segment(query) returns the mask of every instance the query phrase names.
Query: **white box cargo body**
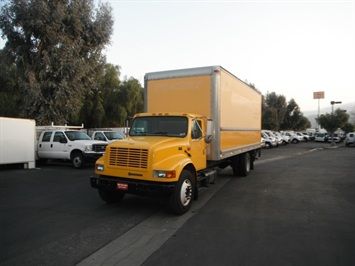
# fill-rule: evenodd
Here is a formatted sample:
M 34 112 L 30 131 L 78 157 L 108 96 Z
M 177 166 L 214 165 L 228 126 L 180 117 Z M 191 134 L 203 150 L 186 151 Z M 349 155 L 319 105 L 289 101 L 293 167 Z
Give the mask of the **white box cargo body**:
M 35 121 L 35 120 L 0 117 L 0 164 L 7 164 L 24 163 L 25 168 L 35 168 L 35 162 Z
M 145 76 L 145 111 L 151 113 L 169 113 L 173 112 L 190 113 L 203 115 L 212 121 L 213 125 L 213 140 L 209 148 L 207 156 L 207 160 L 218 161 L 245 152 L 261 148 L 261 115 L 262 97 L 261 93 L 244 82 L 220 66 L 210 66 L 206 67 L 147 73 Z

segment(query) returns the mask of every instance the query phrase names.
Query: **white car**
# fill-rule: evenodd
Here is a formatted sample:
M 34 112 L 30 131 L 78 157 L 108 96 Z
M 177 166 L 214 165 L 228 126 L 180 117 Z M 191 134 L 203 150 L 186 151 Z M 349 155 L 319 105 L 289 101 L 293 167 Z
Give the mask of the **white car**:
M 309 136 L 307 133 L 303 132 L 301 133 L 304 139 L 304 141 L 308 142 L 309 141 L 311 140 L 310 134 Z
M 276 147 L 278 145 L 276 140 L 275 137 L 271 136 L 273 135 L 265 131 L 262 131 L 262 138 L 264 139 L 265 143 L 265 147 L 268 148 Z
M 336 144 L 337 143 L 341 142 L 341 138 L 337 135 L 339 134 L 334 133 L 333 135 L 334 136 L 330 135 L 327 140 L 329 142 L 333 142 L 333 140 Z
M 327 133 L 321 133 L 317 132 L 316 134 L 315 132 L 314 139 L 317 142 L 326 142 L 328 141 L 328 137 Z
M 306 140 L 306 139 L 302 133 L 298 132 L 295 133 L 295 134 L 297 137 L 300 143 L 300 141 L 309 141 L 307 140 L 309 139 Z
M 284 135 L 283 135 L 279 132 L 274 132 L 274 134 L 278 137 L 279 141 L 279 144 L 283 144 L 285 145 L 289 143 L 290 142 L 290 138 L 288 136 Z
M 91 138 L 94 140 L 98 140 L 103 141 L 110 143 L 116 140 L 124 139 L 125 137 L 124 135 L 118 132 L 114 131 L 94 131 Z
M 347 134 L 345 140 L 345 144 L 346 146 L 350 146 L 351 144 L 355 144 L 355 132 L 351 132 Z
M 286 131 L 282 133 L 284 134 L 283 135 L 287 136 L 289 137 L 289 141 L 292 143 L 300 143 L 298 142 L 303 141 L 303 136 L 301 136 L 292 131 Z
M 276 131 L 272 131 L 272 132 L 275 137 L 277 141 L 278 145 L 282 145 L 284 143 L 283 140 L 283 139 L 280 133 Z

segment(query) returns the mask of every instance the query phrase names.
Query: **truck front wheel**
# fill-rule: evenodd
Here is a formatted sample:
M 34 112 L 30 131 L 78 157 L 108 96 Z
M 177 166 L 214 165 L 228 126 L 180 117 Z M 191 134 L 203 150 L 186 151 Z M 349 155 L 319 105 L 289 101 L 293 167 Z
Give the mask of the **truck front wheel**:
M 71 157 L 72 165 L 73 163 L 74 168 L 78 168 L 76 169 L 82 168 L 84 163 L 83 158 L 83 156 L 81 152 L 74 152 Z
M 190 171 L 186 170 L 183 170 L 181 174 L 178 182 L 173 192 L 170 197 L 170 207 L 172 211 L 176 214 L 180 215 L 188 211 L 192 205 L 192 201 L 194 197 L 195 185 L 195 180 L 193 175 Z
M 120 191 L 113 191 L 102 189 L 98 189 L 98 191 L 100 198 L 104 201 L 109 204 L 120 202 L 123 198 L 125 194 L 124 192 Z

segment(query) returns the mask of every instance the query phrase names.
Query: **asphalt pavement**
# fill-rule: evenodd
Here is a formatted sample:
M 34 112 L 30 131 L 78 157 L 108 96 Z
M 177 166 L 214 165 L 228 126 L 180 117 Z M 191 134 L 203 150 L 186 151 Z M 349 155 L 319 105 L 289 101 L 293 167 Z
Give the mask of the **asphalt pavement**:
M 144 266 L 171 265 L 291 265 L 314 266 L 355 265 L 355 174 L 354 170 L 355 149 L 343 147 L 332 149 L 325 145 L 303 150 L 304 145 L 293 146 L 294 151 L 283 155 L 277 160 L 273 160 L 257 165 L 252 174 L 246 178 L 232 179 L 202 208 L 188 221 L 161 247 L 145 261 Z
M 0 169 L 0 265 L 100 265 L 218 265 L 355 265 L 355 175 L 354 170 L 355 148 L 329 148 L 328 144 L 302 143 L 263 151 L 263 155 L 247 178 L 232 178 L 230 168 L 222 171 L 216 184 L 205 190 L 190 212 L 180 217 L 174 216 L 167 212 L 165 204 L 161 200 L 129 196 L 120 204 L 106 205 L 98 197 L 95 190 L 90 188 L 88 178 L 92 173 L 92 167 L 79 170 L 73 169 L 68 165 L 55 163 L 35 170 Z M 105 259 L 108 251 L 115 255 Z M 89 262 L 91 258 L 103 260 Z
M 156 212 L 162 207 L 158 200 L 131 196 L 126 197 L 124 204 L 107 205 L 97 196 L 97 191 L 91 188 L 89 182 L 89 176 L 93 174 L 93 166 L 82 169 L 73 169 L 70 164 L 54 163 L 32 170 L 10 169 L 0 170 L 0 265 L 74 265 L 92 253 L 137 225 Z

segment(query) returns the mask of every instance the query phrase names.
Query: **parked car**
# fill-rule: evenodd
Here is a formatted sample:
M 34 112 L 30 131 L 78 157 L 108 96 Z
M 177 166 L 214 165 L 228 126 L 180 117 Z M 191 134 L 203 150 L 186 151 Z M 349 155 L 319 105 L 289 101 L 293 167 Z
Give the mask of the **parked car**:
M 262 131 L 262 138 L 264 139 L 265 143 L 265 147 L 268 148 L 272 148 L 277 146 L 277 142 L 275 138 L 266 132 L 264 131 Z
M 266 144 L 265 146 L 265 140 L 262 134 L 261 135 L 261 147 L 264 148 L 265 148 Z
M 328 137 L 327 133 L 321 133 L 317 132 L 316 134 L 315 132 L 315 139 L 313 139 L 317 142 L 326 142 L 328 141 Z
M 272 133 L 276 140 L 278 145 L 280 145 L 285 144 L 282 142 L 284 142 L 282 137 L 280 133 L 276 131 L 272 131 L 271 133 Z
M 305 141 L 306 141 L 305 137 L 304 136 L 301 132 L 296 132 L 293 134 L 295 134 L 298 140 L 298 142 Z
M 284 130 L 283 135 L 288 136 L 291 143 L 300 143 L 298 142 L 303 141 L 303 136 L 297 135 L 295 132 L 291 131 L 285 131 Z
M 340 143 L 341 141 L 341 139 L 339 135 L 335 133 L 334 133 L 332 137 L 332 135 L 328 136 L 327 142 L 328 140 L 328 142 L 332 142 L 334 141 L 336 143 Z
M 304 142 L 305 141 L 307 142 L 311 140 L 311 137 L 305 132 L 300 133 L 303 135 Z
M 94 140 L 99 140 L 104 141 L 110 143 L 116 140 L 124 139 L 125 137 L 125 136 L 118 132 L 114 131 L 94 131 L 91 138 Z
M 274 132 L 274 133 L 278 138 L 280 142 L 279 144 L 283 144 L 285 145 L 289 143 L 290 142 L 290 138 L 288 136 L 281 134 L 283 133 L 278 132 Z
M 355 132 L 351 132 L 347 134 L 346 133 L 345 144 L 346 146 L 350 146 L 351 144 L 355 144 Z

